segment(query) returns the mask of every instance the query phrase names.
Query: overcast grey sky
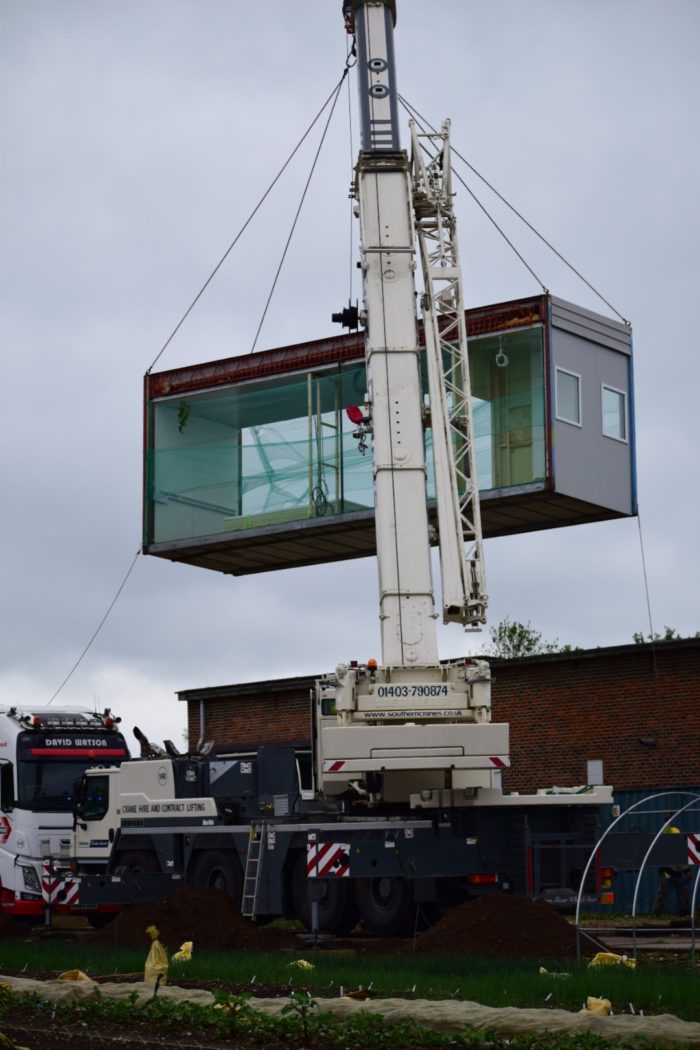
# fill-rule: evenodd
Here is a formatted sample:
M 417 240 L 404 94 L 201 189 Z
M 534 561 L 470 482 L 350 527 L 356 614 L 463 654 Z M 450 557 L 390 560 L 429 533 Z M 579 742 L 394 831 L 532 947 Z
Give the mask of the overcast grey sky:
M 338 0 L 9 0 L 0 0 L 0 142 L 2 437 L 0 702 L 48 701 L 96 627 L 140 544 L 142 377 L 162 343 L 343 70 L 346 46 Z M 693 331 L 698 307 L 698 149 L 700 4 L 685 0 L 398 0 L 397 59 L 400 92 L 434 123 L 451 117 L 454 143 L 634 324 L 639 494 L 654 626 L 700 631 L 698 420 L 700 381 Z M 379 655 L 375 563 L 370 560 L 236 579 L 142 557 L 98 640 L 56 703 L 105 704 L 157 737 L 177 737 L 185 719 L 177 689 L 331 670 L 339 659 Z M 549 638 L 585 646 L 627 643 L 647 622 L 637 522 L 631 519 L 486 542 L 491 618 L 529 620 Z M 262 349 L 330 334 L 329 317 L 348 297 L 348 101 L 343 95 L 258 347 Z M 311 143 L 235 251 L 159 364 L 165 368 L 249 351 L 314 147 Z M 457 204 L 468 306 L 535 294 L 539 288 L 464 193 Z M 553 293 L 595 310 L 602 304 L 496 206 L 494 211 Z M 464 638 L 457 627 L 442 632 L 443 656 L 462 653 Z

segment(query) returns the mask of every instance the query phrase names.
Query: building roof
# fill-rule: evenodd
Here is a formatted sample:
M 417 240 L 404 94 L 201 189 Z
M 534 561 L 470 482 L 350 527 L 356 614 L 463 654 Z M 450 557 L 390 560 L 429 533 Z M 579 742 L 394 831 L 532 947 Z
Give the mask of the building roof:
M 493 669 L 511 668 L 536 664 L 552 664 L 606 658 L 643 656 L 648 659 L 664 653 L 687 649 L 700 650 L 700 637 L 695 637 L 650 643 L 639 643 L 582 649 L 507 659 L 490 657 L 488 662 Z M 314 682 L 329 671 L 314 674 L 181 690 L 177 692 L 178 700 L 188 702 L 210 702 L 240 700 L 263 694 L 273 694 L 281 698 L 285 696 L 298 696 L 302 691 L 313 689 Z

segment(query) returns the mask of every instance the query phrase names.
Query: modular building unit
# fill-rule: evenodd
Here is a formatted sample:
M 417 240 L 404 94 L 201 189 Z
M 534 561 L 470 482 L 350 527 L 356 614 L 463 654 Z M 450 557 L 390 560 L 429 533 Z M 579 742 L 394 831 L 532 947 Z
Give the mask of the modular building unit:
M 236 575 L 371 555 L 375 553 L 372 456 L 363 454 L 345 409 L 363 403 L 366 391 L 364 340 L 361 332 L 148 375 L 145 380 L 144 552 Z M 505 535 L 636 514 L 631 328 L 547 294 L 466 311 L 478 474 L 485 536 Z M 425 432 L 429 499 L 433 494 L 430 418 L 427 410 Z

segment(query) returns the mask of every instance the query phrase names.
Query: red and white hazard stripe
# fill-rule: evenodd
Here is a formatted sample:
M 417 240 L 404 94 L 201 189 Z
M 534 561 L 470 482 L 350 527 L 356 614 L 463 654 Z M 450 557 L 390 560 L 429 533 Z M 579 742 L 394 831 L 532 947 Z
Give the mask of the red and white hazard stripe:
M 508 756 L 490 756 L 489 761 L 492 766 L 499 769 L 504 768 L 510 768 L 510 760 Z
M 78 900 L 79 888 L 79 881 L 72 878 L 62 878 L 51 872 L 51 865 L 45 862 L 42 866 L 41 887 L 43 900 L 47 903 L 76 904 Z
M 349 877 L 350 843 L 308 843 L 307 848 L 307 877 Z
M 700 833 L 696 834 L 690 834 L 687 836 L 688 856 L 688 865 L 700 865 Z
M 345 766 L 347 761 L 341 760 L 325 760 L 323 764 L 323 770 L 327 773 L 333 773 L 340 772 Z

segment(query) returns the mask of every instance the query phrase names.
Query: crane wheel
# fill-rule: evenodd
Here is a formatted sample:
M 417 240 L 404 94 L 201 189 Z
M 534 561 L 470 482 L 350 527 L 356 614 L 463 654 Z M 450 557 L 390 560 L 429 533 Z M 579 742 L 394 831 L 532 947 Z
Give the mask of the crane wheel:
M 412 885 L 408 880 L 394 877 L 379 877 L 357 880 L 355 893 L 358 911 L 364 926 L 368 931 L 386 937 L 407 935 L 413 932 L 416 906 L 414 902 Z
M 141 851 L 127 850 L 119 855 L 116 862 L 116 867 L 120 867 L 136 874 L 154 873 L 160 870 L 158 862 L 155 856 L 152 852 L 145 850 Z
M 322 895 L 318 906 L 319 932 L 332 933 L 342 937 L 349 934 L 359 920 L 353 893 L 351 880 L 344 878 L 316 879 L 322 886 Z M 292 879 L 292 900 L 295 913 L 307 930 L 312 930 L 312 918 L 311 903 L 307 894 L 308 882 L 306 870 L 306 852 L 300 852 L 294 867 Z
M 229 851 L 205 851 L 197 857 L 190 882 L 195 887 L 205 889 L 212 889 L 226 892 L 233 903 L 240 909 L 242 900 L 243 878 L 240 864 L 236 855 Z

